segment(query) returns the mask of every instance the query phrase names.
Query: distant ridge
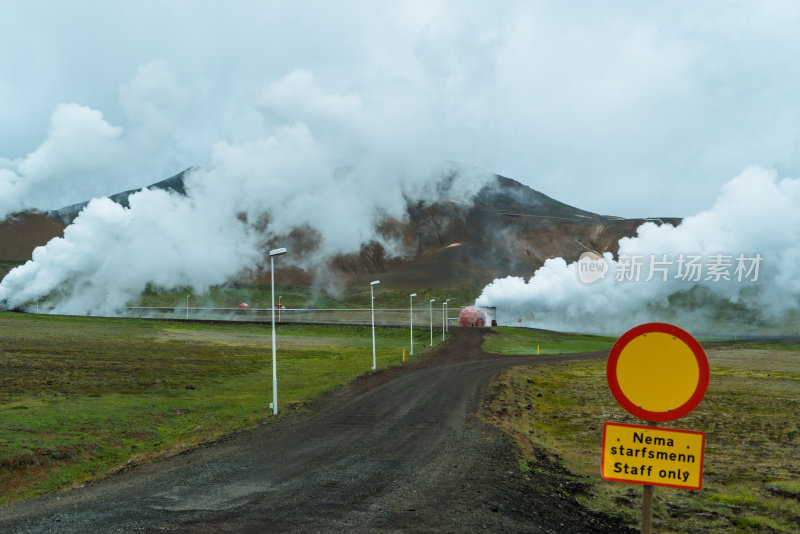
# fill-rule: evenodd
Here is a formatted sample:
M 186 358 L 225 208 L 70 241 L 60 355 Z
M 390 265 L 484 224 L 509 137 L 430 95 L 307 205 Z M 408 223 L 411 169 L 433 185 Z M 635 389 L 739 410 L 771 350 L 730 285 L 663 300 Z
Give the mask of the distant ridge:
M 533 215 L 571 218 L 577 216 L 595 219 L 605 219 L 606 217 L 571 206 L 550 197 L 517 181 L 500 175 L 496 175 L 497 185 L 493 188 L 486 188 L 478 194 L 474 201 L 476 206 L 504 211 L 509 214 L 526 215 Z
M 146 189 L 158 189 L 172 191 L 182 195 L 186 194 L 184 182 L 184 176 L 192 168 L 188 168 L 171 177 L 143 188 L 129 190 L 112 195 L 107 198 L 125 207 L 129 206 L 129 197 L 133 194 Z M 89 201 L 85 201 L 47 212 L 48 216 L 65 224 L 71 224 L 82 210 L 88 205 Z

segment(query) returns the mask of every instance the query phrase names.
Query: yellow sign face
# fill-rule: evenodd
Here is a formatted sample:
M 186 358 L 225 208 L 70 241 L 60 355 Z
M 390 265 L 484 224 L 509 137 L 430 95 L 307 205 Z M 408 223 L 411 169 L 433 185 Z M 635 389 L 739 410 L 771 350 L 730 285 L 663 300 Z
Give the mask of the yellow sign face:
M 709 374 L 707 358 L 700 344 L 689 334 L 676 326 L 663 323 L 647 323 L 636 327 L 623 334 L 612 347 L 607 364 L 607 377 L 611 391 L 622 407 L 635 416 L 650 422 L 663 422 L 675 420 L 686 415 L 698 405 L 707 390 Z
M 680 338 L 661 332 L 651 332 L 632 339 L 620 353 L 616 370 L 620 388 L 625 396 L 636 405 L 653 412 L 664 412 L 675 409 L 687 402 L 693 395 L 699 379 L 699 367 L 693 351 Z
M 602 476 L 606 480 L 698 490 L 702 488 L 702 479 L 705 437 L 703 432 L 669 429 L 637 425 L 620 424 L 606 422 L 603 433 Z

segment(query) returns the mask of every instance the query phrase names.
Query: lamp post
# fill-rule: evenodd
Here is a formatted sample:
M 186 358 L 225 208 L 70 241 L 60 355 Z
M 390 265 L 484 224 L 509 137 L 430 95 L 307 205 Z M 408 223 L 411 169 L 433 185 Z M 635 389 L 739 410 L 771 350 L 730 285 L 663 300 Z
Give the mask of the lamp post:
M 187 294 L 186 299 L 186 317 L 187 321 L 189 317 L 189 300 L 190 296 L 191 295 Z
M 445 340 L 446 326 L 447 304 L 448 303 L 450 299 L 446 299 L 443 303 L 443 327 L 442 338 L 443 342 Z
M 410 355 L 414 356 L 413 355 L 413 297 L 418 296 L 415 292 L 410 295 Z
M 274 257 L 278 255 L 282 255 L 287 252 L 286 248 L 278 248 L 269 251 L 270 260 L 271 280 L 271 297 L 272 319 L 272 365 L 273 387 L 273 415 L 278 415 L 277 381 L 276 350 L 275 313 L 274 292 Z
M 430 346 L 433 347 L 433 331 L 432 327 L 433 323 L 432 304 L 436 299 L 430 299 L 429 303 L 430 313 Z
M 381 282 L 377 280 L 370 282 L 371 304 L 372 333 L 372 371 L 376 370 L 376 362 L 375 339 L 375 330 L 374 307 L 374 300 L 373 287 Z

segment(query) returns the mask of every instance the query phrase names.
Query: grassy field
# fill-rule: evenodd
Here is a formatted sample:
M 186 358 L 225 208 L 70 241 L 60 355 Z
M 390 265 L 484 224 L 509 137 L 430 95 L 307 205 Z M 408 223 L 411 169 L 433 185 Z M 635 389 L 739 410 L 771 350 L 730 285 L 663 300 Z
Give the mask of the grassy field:
M 254 308 L 270 308 L 272 295 L 270 285 L 265 286 L 252 284 L 236 284 L 229 287 L 213 287 L 205 294 L 194 294 L 188 290 L 164 292 L 160 291 L 146 290 L 137 301 L 128 303 L 133 306 L 158 307 L 176 307 L 181 308 L 186 305 L 186 296 L 190 293 L 189 306 L 194 307 L 206 307 L 235 308 L 241 303 L 246 303 Z M 341 300 L 320 292 L 315 292 L 308 287 L 278 285 L 275 290 L 275 304 L 279 303 L 288 308 L 304 308 L 313 306 L 319 308 L 337 308 L 346 307 L 345 303 Z
M 370 308 L 370 290 L 368 284 L 349 288 L 339 295 L 333 295 L 304 286 L 275 285 L 275 304 L 279 303 L 288 308 Z M 244 301 L 254 308 L 269 308 L 271 304 L 271 291 L 269 285 L 261 285 L 239 283 L 224 287 L 215 287 L 203 294 L 190 294 L 189 307 L 209 307 L 234 308 Z M 434 309 L 441 307 L 442 298 L 451 299 L 452 307 L 471 305 L 474 301 L 475 295 L 466 288 L 452 289 L 439 291 L 428 288 L 420 288 L 414 301 L 415 309 L 423 306 L 427 309 L 429 299 L 435 298 Z M 190 290 L 156 291 L 148 288 L 138 299 L 127 304 L 133 306 L 182 308 L 186 306 L 186 297 Z M 376 308 L 408 308 L 410 291 L 393 288 L 386 285 L 377 285 L 374 290 Z
M 663 426 L 706 432 L 703 489 L 696 491 L 656 487 L 655 492 L 653 524 L 657 532 L 797 532 L 800 528 L 800 381 L 800 341 L 784 340 L 779 342 L 751 343 L 707 349 L 711 372 L 708 393 L 698 407 L 686 417 Z M 640 520 L 642 491 L 639 485 L 604 481 L 600 475 L 602 426 L 605 421 L 644 424 L 618 406 L 608 387 L 604 360 L 513 368 L 494 384 L 491 403 L 483 415 L 511 435 L 523 453 L 519 468 L 534 475 L 543 461 L 556 461 L 566 467 L 565 487 L 573 488 L 590 508 L 623 517 L 637 528 Z M 515 353 L 519 337 L 495 336 L 492 340 Z
M 6 503 L 83 482 L 133 463 L 176 452 L 227 433 L 254 426 L 273 419 L 268 407 L 272 399 L 271 332 L 269 325 L 87 318 L 0 313 L 0 503 Z M 311 326 L 281 326 L 277 330 L 279 417 L 298 410 L 321 393 L 371 371 L 372 355 L 370 327 Z M 409 331 L 402 328 L 376 328 L 377 362 L 379 368 L 401 364 L 402 350 L 408 350 Z M 415 331 L 415 358 L 428 350 L 429 330 Z
M 437 299 L 433 304 L 433 310 L 441 310 L 443 299 L 450 299 L 451 316 L 457 316 L 457 307 L 473 305 L 476 295 L 466 287 L 443 289 L 421 288 L 411 291 L 393 288 L 388 285 L 377 285 L 375 289 L 375 302 L 377 307 L 394 308 L 409 308 L 409 295 L 413 292 L 418 294 L 414 299 L 414 309 L 428 309 L 430 299 Z M 369 307 L 370 297 L 369 286 L 350 287 L 345 300 L 353 307 Z
M 496 327 L 491 330 L 497 334 L 487 336 L 483 345 L 484 351 L 500 354 L 538 354 L 552 354 L 603 351 L 609 351 L 616 340 L 613 338 L 589 335 L 572 334 L 513 327 Z

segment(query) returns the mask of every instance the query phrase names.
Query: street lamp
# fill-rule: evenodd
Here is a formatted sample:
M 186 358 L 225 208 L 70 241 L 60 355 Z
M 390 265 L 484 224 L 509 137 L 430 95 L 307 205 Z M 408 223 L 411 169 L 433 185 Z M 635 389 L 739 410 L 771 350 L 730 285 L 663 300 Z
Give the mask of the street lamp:
M 190 296 L 191 295 L 187 294 L 186 299 L 187 304 L 186 305 L 186 318 L 188 321 L 189 315 L 189 300 Z
M 274 290 L 274 257 L 280 255 L 286 254 L 286 248 L 275 249 L 269 251 L 270 258 L 271 280 L 271 297 L 272 319 L 272 365 L 273 387 L 273 415 L 278 415 L 277 381 L 276 348 L 275 315 Z
M 433 324 L 432 303 L 437 299 L 430 299 L 429 303 L 430 313 L 430 346 L 433 347 L 433 327 L 432 329 Z
M 443 302 L 443 308 L 442 306 L 443 314 L 443 327 L 442 338 L 443 342 L 445 340 L 446 326 L 447 302 L 448 303 L 450 299 L 448 299 Z
M 414 356 L 413 355 L 413 297 L 418 296 L 415 292 L 410 295 L 410 355 Z
M 372 360 L 373 358 L 372 371 L 376 370 L 376 363 L 375 340 L 375 331 L 374 308 L 374 302 L 373 287 L 381 282 L 376 280 L 371 282 L 370 281 L 371 304 L 372 331 Z

